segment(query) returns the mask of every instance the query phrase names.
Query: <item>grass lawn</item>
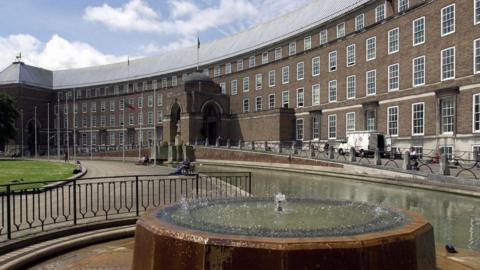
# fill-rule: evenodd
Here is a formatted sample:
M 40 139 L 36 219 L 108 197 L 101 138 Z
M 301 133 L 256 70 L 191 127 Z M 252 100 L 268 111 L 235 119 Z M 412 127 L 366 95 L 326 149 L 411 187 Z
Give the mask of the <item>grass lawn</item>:
M 72 171 L 76 167 L 72 164 L 69 164 L 57 162 L 43 161 L 34 161 L 26 160 L 28 161 L 0 160 L 0 184 L 6 184 L 13 183 L 12 180 L 17 180 L 24 179 L 21 181 L 13 181 L 19 183 L 26 183 L 38 181 L 67 179 L 73 175 Z M 38 185 L 21 185 L 21 188 L 36 186 L 42 186 L 37 184 Z

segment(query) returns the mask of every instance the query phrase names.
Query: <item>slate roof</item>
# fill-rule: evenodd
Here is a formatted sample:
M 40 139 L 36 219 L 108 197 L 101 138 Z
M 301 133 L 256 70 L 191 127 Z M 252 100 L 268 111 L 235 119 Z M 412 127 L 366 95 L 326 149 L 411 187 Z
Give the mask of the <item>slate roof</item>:
M 24 82 L 39 85 L 48 85 L 52 88 L 57 89 L 92 86 L 111 83 L 115 83 L 161 75 L 184 70 L 196 67 L 196 59 L 197 47 L 193 46 L 172 51 L 164 54 L 137 59 L 113 64 L 96 66 L 92 67 L 53 71 L 53 72 L 25 65 L 25 73 L 22 68 L 19 72 L 12 71 L 14 64 L 0 73 L 0 85 L 6 81 L 22 81 L 22 77 L 15 79 L 15 74 L 25 75 Z M 200 66 L 214 63 L 224 59 L 235 57 L 245 53 L 260 49 L 319 26 L 323 23 L 339 17 L 372 0 L 317 0 L 312 3 L 285 15 L 242 32 L 206 43 L 201 44 L 199 58 Z

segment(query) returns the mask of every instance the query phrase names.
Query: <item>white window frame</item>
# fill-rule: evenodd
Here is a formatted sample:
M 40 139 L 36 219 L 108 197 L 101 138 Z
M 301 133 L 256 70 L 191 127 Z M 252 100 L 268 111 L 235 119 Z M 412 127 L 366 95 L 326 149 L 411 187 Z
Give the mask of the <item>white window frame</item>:
M 257 96 L 256 98 L 255 96 L 255 111 L 261 111 L 262 109 L 262 98 L 261 96 Z
M 232 80 L 230 84 L 231 86 L 231 93 L 232 97 L 233 95 L 237 95 L 238 93 L 238 81 L 236 80 Z
M 288 109 L 290 107 L 289 104 L 289 91 L 287 90 L 288 91 L 283 91 L 282 94 L 282 108 L 286 108 L 285 107 L 286 104 Z
M 376 36 L 372 36 L 374 37 L 367 38 L 365 44 L 366 42 L 366 48 L 365 46 L 366 52 L 366 62 L 377 59 L 376 58 L 376 48 L 377 50 L 376 41 Z M 373 50 L 373 56 L 371 57 L 369 57 L 369 41 L 372 40 L 373 40 L 373 46 L 374 46 L 372 50 Z
M 480 68 L 477 67 L 477 63 L 479 67 L 480 67 L 480 38 L 473 41 L 473 60 L 474 58 L 473 64 L 473 68 L 474 74 L 479 74 L 480 72 Z
M 304 88 L 299 88 L 296 90 L 296 94 L 297 108 L 303 108 L 305 105 L 305 93 Z
M 220 84 L 219 82 L 220 89 L 221 87 L 221 92 L 222 94 L 226 94 L 226 84 L 225 82 L 221 82 Z
M 355 66 L 356 62 L 356 45 L 354 44 L 352 44 L 346 47 L 346 66 L 349 67 Z M 350 62 L 351 58 L 353 58 L 353 62 Z M 353 48 L 354 49 L 350 51 L 351 48 Z
M 295 55 L 296 53 L 296 41 L 292 41 L 294 42 L 290 42 L 288 46 L 288 55 L 291 56 Z
M 304 51 L 309 50 L 312 48 L 312 41 L 311 36 L 307 36 L 305 37 L 304 38 Z
M 282 84 L 288 84 L 289 82 L 289 66 L 286 66 L 282 67 Z M 285 78 L 285 70 L 287 75 Z M 287 80 L 284 79 L 286 78 Z
M 388 91 L 395 91 L 399 90 L 400 86 L 400 68 L 399 63 L 397 63 L 388 66 Z M 394 80 L 395 78 L 391 76 L 393 75 L 392 72 L 391 68 L 392 68 L 396 67 L 396 83 L 396 87 L 392 87 L 392 80 Z
M 337 39 L 339 39 L 345 37 L 346 33 L 346 29 L 345 22 L 344 22 L 337 24 L 336 29 L 337 35 Z
M 474 25 L 480 24 L 480 0 L 473 0 L 474 2 Z
M 253 68 L 256 67 L 256 56 L 254 55 L 252 56 L 250 56 L 249 59 L 249 68 Z
M 263 77 L 262 73 L 260 73 L 255 75 L 255 90 L 257 90 L 257 91 L 262 89 L 263 85 Z
M 304 62 L 300 62 L 298 63 L 297 64 L 297 74 L 296 78 L 297 76 L 297 81 L 302 80 L 304 79 L 305 75 L 305 67 Z
M 440 26 L 441 33 L 441 37 L 444 37 L 449 35 L 455 33 L 456 29 L 456 12 L 455 3 L 449 5 L 444 7 L 441 9 L 440 20 L 441 25 Z M 444 11 L 445 10 L 453 6 L 453 28 L 452 30 L 448 32 L 444 32 L 444 19 L 443 15 Z
M 456 51 L 455 47 L 451 47 L 441 50 L 440 64 L 441 66 L 440 70 L 441 72 L 441 81 L 443 81 L 455 79 L 456 69 Z M 447 77 L 445 79 L 444 74 L 444 67 L 443 60 L 444 62 L 443 52 L 452 49 L 453 49 L 453 76 Z
M 267 64 L 269 62 L 268 59 L 268 51 L 266 51 L 262 53 L 261 59 L 261 63 L 263 64 Z
M 302 118 L 298 118 L 295 123 L 297 124 L 295 126 L 296 140 L 303 141 L 304 137 L 304 119 Z M 301 124 L 300 126 L 299 124 L 300 122 Z M 301 130 L 299 127 L 301 126 Z M 302 132 L 299 132 L 300 131 Z
M 274 109 L 275 107 L 275 102 L 276 102 L 275 98 L 275 94 L 270 94 L 269 96 L 268 103 L 269 101 L 268 105 L 269 103 L 268 108 L 270 109 Z M 273 98 L 273 104 L 272 101 L 272 96 Z
M 330 80 L 328 83 L 328 102 L 337 102 L 338 92 L 337 94 L 338 89 L 338 85 L 337 80 Z M 334 88 L 335 95 L 333 96 L 335 97 L 333 100 L 333 97 L 332 92 L 333 94 L 332 86 L 336 86 Z
M 376 69 L 372 70 L 370 70 L 366 72 L 365 80 L 366 86 L 366 94 L 367 96 L 371 96 L 376 95 Z M 373 84 L 374 92 L 370 93 L 369 92 L 369 74 L 374 74 L 374 80 Z
M 356 97 L 356 75 L 351 75 L 346 77 L 346 96 L 347 100 L 355 99 Z M 353 96 L 350 96 L 349 93 L 349 81 L 352 77 L 353 79 Z
M 214 77 L 219 77 L 221 74 L 221 69 L 220 65 L 215 65 L 214 70 Z
M 472 99 L 472 133 L 480 133 L 480 93 L 476 93 L 478 94 L 473 94 Z M 477 97 L 478 99 L 478 105 L 479 109 L 477 114 L 478 114 L 479 121 L 478 119 L 479 124 L 479 128 L 477 130 L 475 127 L 475 117 L 476 111 L 475 113 L 476 101 L 475 103 Z
M 409 4 L 409 0 L 398 0 L 398 11 L 399 13 L 403 13 L 407 11 L 408 10 L 410 6 Z M 406 8 L 405 6 L 402 10 L 401 7 L 402 9 L 401 3 L 402 5 L 402 1 L 406 1 Z
M 243 113 L 248 113 L 250 111 L 249 100 L 248 98 L 244 98 L 242 104 L 242 109 Z
M 387 134 L 392 137 L 398 137 L 399 135 L 399 106 L 389 106 L 391 107 L 387 107 Z M 391 117 L 392 115 L 390 111 L 390 109 L 395 109 L 396 111 L 396 122 L 395 120 L 396 126 L 396 134 L 392 134 L 390 128 L 390 124 L 394 121 L 391 121 Z
M 320 30 L 319 37 L 319 41 L 320 45 L 323 45 L 328 43 L 328 31 L 329 30 L 325 29 L 321 31 Z
M 363 13 L 358 15 L 355 18 L 355 31 L 359 31 L 364 29 L 365 25 L 364 24 L 364 15 Z
M 320 136 L 320 117 L 318 115 L 314 115 L 312 118 L 312 139 L 315 140 L 319 140 Z
M 328 115 L 327 120 L 327 131 L 328 139 L 336 139 L 337 131 L 337 119 L 336 114 L 330 114 L 332 115 Z M 330 136 L 332 135 L 332 131 L 334 134 L 334 136 Z M 334 125 L 333 127 L 331 124 L 332 122 Z M 332 130 L 333 128 L 333 131 Z
M 350 132 L 354 132 L 356 128 L 356 122 L 355 120 L 356 116 L 355 112 L 347 112 L 345 115 L 345 122 L 346 126 L 345 127 L 346 133 Z M 350 116 L 353 115 L 353 127 L 349 129 L 349 116 Z
M 230 74 L 232 72 L 232 68 L 231 63 L 226 63 L 225 66 L 225 74 Z
M 382 4 L 381 4 L 375 7 L 375 23 L 377 23 L 381 21 L 385 20 L 386 16 L 386 10 L 385 6 L 386 4 L 384 3 Z M 379 17 L 379 8 L 382 8 L 382 17 L 380 20 Z
M 387 43 L 388 50 L 388 54 L 390 55 L 399 52 L 400 48 L 400 30 L 398 27 L 388 31 L 388 45 Z M 396 44 L 396 48 L 392 48 L 392 43 Z M 398 34 L 394 35 L 392 34 L 396 32 Z M 396 37 L 396 40 L 393 40 L 393 37 Z
M 277 47 L 276 49 L 275 47 L 274 54 L 274 60 L 280 60 L 282 57 L 282 47 Z
M 411 106 L 411 132 L 412 136 L 423 136 L 425 132 L 425 114 L 426 116 L 425 109 L 425 102 L 416 102 L 418 103 L 413 103 Z M 423 114 L 422 121 L 422 132 L 420 133 L 415 133 L 414 122 L 414 116 L 415 112 L 414 109 L 415 105 L 420 105 L 418 104 L 422 104 L 422 109 L 423 107 L 422 114 Z
M 412 85 L 413 87 L 417 87 L 425 85 L 426 81 L 426 57 L 424 56 L 420 56 L 413 59 L 412 60 Z M 423 59 L 423 71 L 422 69 L 423 77 L 423 82 L 418 84 L 416 82 L 416 68 L 415 61 L 419 59 Z
M 453 97 L 445 97 L 440 99 L 438 105 L 439 103 L 440 121 L 440 130 L 441 134 L 453 134 L 455 131 L 455 116 L 456 110 L 455 105 L 455 101 Z M 451 107 L 447 107 L 450 109 L 445 111 L 444 102 L 449 100 Z M 451 121 L 451 123 L 447 123 L 447 121 L 445 121 L 448 117 Z M 452 114 L 445 115 L 443 114 L 447 111 Z M 450 129 L 451 127 L 451 130 L 447 130 Z
M 312 106 L 317 106 L 321 104 L 320 93 L 320 84 L 313 84 L 312 87 Z
M 237 62 L 237 72 L 240 71 L 242 71 L 244 67 L 243 59 L 238 59 Z
M 318 56 L 313 58 L 312 59 L 312 77 L 315 77 L 320 75 L 320 57 Z
M 249 77 L 244 77 L 242 80 L 242 91 L 245 92 L 249 92 Z
M 270 70 L 268 74 L 269 86 L 270 87 L 274 87 L 276 84 L 276 71 L 274 70 Z
M 329 72 L 332 72 L 337 71 L 338 67 L 337 66 L 338 58 L 337 51 L 331 51 L 333 52 L 329 52 L 328 65 L 329 63 Z M 333 59 L 333 55 L 334 57 L 334 62 Z
M 412 21 L 412 42 L 413 46 L 416 46 L 424 44 L 426 40 L 426 20 L 425 16 L 423 16 Z M 423 23 L 423 29 L 420 31 L 416 31 L 416 23 L 420 21 L 424 22 Z M 421 32 L 422 34 L 422 41 L 418 42 L 416 42 L 416 33 L 418 33 Z

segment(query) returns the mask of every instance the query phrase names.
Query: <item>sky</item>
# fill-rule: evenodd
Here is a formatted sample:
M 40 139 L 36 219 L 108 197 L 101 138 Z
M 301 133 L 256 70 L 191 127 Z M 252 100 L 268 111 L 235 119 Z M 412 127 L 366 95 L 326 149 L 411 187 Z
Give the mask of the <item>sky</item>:
M 1 71 L 14 61 L 16 56 L 21 52 L 23 62 L 32 65 L 52 70 L 57 70 L 113 63 L 146 56 L 160 54 L 179 48 L 196 45 L 198 35 L 202 43 L 210 41 L 239 32 L 289 12 L 315 0 L 68 0 L 64 1 L 54 0 L 0 0 L 0 64 Z

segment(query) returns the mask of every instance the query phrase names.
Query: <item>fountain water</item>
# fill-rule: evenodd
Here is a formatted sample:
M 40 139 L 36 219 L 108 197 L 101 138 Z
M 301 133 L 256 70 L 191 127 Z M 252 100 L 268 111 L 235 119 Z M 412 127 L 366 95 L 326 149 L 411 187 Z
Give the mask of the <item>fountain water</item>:
M 389 208 L 357 202 L 321 199 L 306 199 L 288 198 L 288 209 L 285 208 L 286 196 L 280 193 L 273 198 L 252 198 L 213 200 L 183 201 L 177 204 L 149 211 L 137 221 L 133 269 L 319 269 L 320 265 L 324 269 L 403 269 L 436 269 L 433 231 L 431 225 L 420 215 L 410 211 L 389 209 Z

